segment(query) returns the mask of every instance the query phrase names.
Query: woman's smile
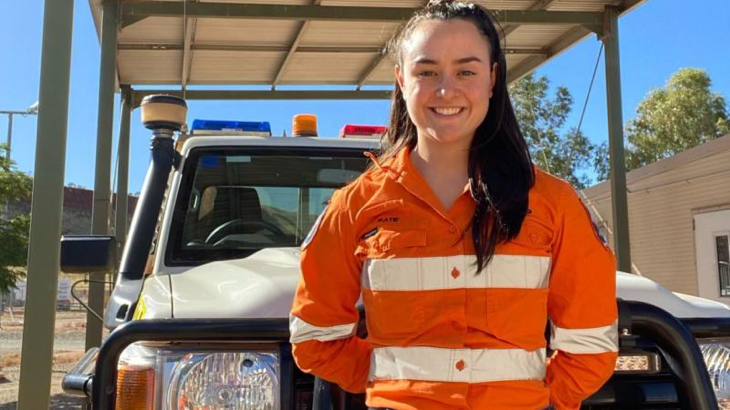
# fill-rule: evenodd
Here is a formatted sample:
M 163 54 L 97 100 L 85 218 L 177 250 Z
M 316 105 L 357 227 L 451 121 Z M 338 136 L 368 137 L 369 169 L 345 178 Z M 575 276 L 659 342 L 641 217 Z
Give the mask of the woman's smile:
M 455 117 L 462 113 L 466 109 L 463 107 L 430 107 L 431 111 L 438 116 L 446 117 L 448 118 Z

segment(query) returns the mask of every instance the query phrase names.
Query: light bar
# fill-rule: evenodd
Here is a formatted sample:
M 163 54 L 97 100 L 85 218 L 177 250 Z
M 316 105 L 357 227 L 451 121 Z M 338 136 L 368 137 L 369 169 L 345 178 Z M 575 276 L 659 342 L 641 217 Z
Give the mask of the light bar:
M 341 138 L 375 138 L 380 139 L 387 131 L 387 127 L 383 126 L 354 125 L 353 125 L 349 124 L 343 127 L 340 131 L 339 136 Z
M 659 373 L 661 366 L 661 362 L 658 355 L 654 353 L 645 353 L 641 353 L 627 354 L 623 354 L 618 357 L 614 370 L 617 373 Z
M 191 130 L 192 135 L 241 135 L 264 136 L 271 136 L 270 122 L 233 121 L 215 120 L 203 120 L 195 119 L 193 123 Z

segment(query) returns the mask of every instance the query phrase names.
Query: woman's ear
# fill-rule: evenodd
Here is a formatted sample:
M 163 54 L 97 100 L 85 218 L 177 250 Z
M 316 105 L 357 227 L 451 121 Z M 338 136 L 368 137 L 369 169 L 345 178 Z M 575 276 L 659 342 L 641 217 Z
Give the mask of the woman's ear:
M 499 68 L 499 66 L 497 62 L 493 63 L 492 68 L 490 75 L 489 93 L 489 97 L 491 98 L 493 94 L 493 89 L 496 83 L 497 75 Z
M 404 90 L 404 78 L 402 70 L 400 66 L 401 65 L 396 64 L 395 66 L 395 70 L 396 86 L 399 87 L 404 100 L 406 99 L 406 96 Z

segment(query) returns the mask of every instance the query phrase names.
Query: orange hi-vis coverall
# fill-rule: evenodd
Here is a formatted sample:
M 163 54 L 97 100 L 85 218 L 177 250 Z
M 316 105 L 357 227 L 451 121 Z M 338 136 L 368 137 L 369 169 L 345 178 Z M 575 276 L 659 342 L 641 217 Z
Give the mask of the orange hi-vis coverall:
M 529 191 L 529 210 L 517 238 L 498 245 L 492 261 L 477 275 L 470 225 L 476 206 L 468 187 L 447 211 L 410 161 L 408 149 L 403 149 L 397 156 L 335 193 L 303 245 L 300 278 L 290 318 L 290 331 L 296 365 L 351 392 L 365 392 L 368 406 L 401 409 L 542 409 L 551 403 L 559 410 L 578 409 L 582 400 L 598 389 L 612 375 L 618 351 L 617 316 L 614 257 L 595 231 L 585 207 L 569 184 L 537 169 L 535 186 Z M 365 306 L 368 340 L 355 337 L 360 297 Z M 551 333 L 549 348 L 555 352 L 551 359 L 546 358 L 545 330 L 549 318 Z

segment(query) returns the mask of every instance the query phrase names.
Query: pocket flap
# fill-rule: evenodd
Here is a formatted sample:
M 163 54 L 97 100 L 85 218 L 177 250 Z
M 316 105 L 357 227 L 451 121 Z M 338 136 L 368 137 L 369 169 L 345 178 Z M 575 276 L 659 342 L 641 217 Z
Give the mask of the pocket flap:
M 388 228 L 378 227 L 368 232 L 362 240 L 356 250 L 356 254 L 374 258 L 382 258 L 386 256 L 385 253 L 390 251 L 408 248 L 425 247 L 427 243 L 427 233 L 426 229 L 419 229 L 395 230 Z
M 422 247 L 426 246 L 426 230 L 419 230 L 393 231 L 383 230 L 379 238 L 380 246 L 383 251 L 394 249 L 416 247 Z

